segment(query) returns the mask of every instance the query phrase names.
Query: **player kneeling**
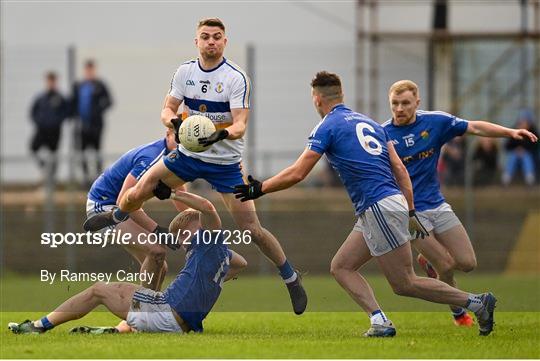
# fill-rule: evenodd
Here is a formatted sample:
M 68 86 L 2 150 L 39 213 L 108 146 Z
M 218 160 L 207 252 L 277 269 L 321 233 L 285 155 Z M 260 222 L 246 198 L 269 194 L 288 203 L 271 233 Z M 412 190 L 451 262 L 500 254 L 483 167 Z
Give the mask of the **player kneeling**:
M 170 232 L 176 234 L 193 234 L 190 242 L 184 242 L 183 247 L 186 251 L 186 264 L 163 293 L 127 282 L 105 283 L 97 283 L 69 299 L 51 313 L 36 321 L 27 320 L 19 324 L 10 322 L 8 326 L 13 333 L 43 333 L 63 323 L 81 318 L 100 305 L 104 305 L 111 312 L 127 322 L 128 327 L 76 327 L 71 332 L 104 333 L 111 333 L 137 331 L 150 332 L 203 332 L 202 322 L 210 311 L 220 295 L 223 282 L 236 276 L 248 264 L 243 257 L 229 249 L 223 242 L 222 232 L 210 232 L 212 236 L 211 242 L 202 236 L 204 231 L 221 230 L 221 221 L 217 212 L 211 202 L 199 196 L 185 192 L 177 192 L 173 197 L 192 208 L 178 214 L 170 224 Z

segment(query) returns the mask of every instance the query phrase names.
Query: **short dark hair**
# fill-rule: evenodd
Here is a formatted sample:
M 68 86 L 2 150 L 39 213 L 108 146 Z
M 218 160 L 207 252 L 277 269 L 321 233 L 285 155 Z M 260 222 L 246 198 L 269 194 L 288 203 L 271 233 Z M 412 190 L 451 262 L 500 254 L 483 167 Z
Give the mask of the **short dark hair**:
M 53 71 L 49 71 L 45 74 L 45 78 L 50 81 L 55 81 L 57 78 L 57 74 Z
M 336 74 L 325 71 L 319 71 L 311 81 L 311 87 L 315 89 L 325 98 L 329 100 L 334 99 L 342 99 L 343 97 L 342 87 L 340 77 Z
M 95 61 L 92 59 L 87 59 L 84 64 L 84 67 L 87 68 L 94 68 L 95 66 Z
M 341 81 L 338 75 L 336 74 L 325 71 L 319 71 L 312 80 L 310 85 L 314 88 L 325 87 L 332 87 L 336 86 L 341 87 Z
M 204 26 L 217 27 L 219 27 L 224 33 L 225 31 L 225 26 L 223 22 L 218 18 L 203 18 L 205 19 L 201 19 L 198 23 L 197 29 L 199 29 Z

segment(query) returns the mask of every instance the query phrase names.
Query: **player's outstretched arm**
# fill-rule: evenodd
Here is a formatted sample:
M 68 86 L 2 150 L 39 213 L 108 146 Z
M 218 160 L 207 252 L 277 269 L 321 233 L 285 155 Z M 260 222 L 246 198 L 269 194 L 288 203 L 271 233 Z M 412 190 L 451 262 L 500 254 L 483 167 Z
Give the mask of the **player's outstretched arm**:
M 487 137 L 504 137 L 511 138 L 519 140 L 527 139 L 533 142 L 538 142 L 538 137 L 531 132 L 525 129 L 515 129 L 504 127 L 499 125 L 484 121 L 469 121 L 466 132 L 468 134 Z
M 247 267 L 247 261 L 239 254 L 231 250 L 229 250 L 231 253 L 230 266 L 229 271 L 228 271 L 224 280 L 227 281 L 236 278 L 239 273 L 245 268 Z
M 294 164 L 283 170 L 276 175 L 263 182 L 262 187 L 262 192 L 269 193 L 278 191 L 289 188 L 303 180 L 310 172 L 322 156 L 318 153 L 309 149 L 305 149 L 304 151 Z
M 216 209 L 212 203 L 208 200 L 202 197 L 195 194 L 183 191 L 177 190 L 176 189 L 175 193 L 171 193 L 171 198 L 175 200 L 179 201 L 192 208 L 201 212 L 201 224 L 203 229 L 212 230 L 216 230 L 221 228 L 221 221 Z
M 307 148 L 293 165 L 283 170 L 273 177 L 263 182 L 261 182 L 251 176 L 248 177 L 249 184 L 236 185 L 234 191 L 235 197 L 243 202 L 250 200 L 256 199 L 267 193 L 275 192 L 281 190 L 291 187 L 305 178 L 309 173 L 322 155 Z
M 172 199 L 173 204 L 175 208 L 178 212 L 181 212 L 185 210 L 189 207 L 183 203 L 175 199 Z M 178 187 L 172 192 L 181 191 L 182 191 L 186 192 L 187 190 L 186 186 L 184 185 L 182 185 Z

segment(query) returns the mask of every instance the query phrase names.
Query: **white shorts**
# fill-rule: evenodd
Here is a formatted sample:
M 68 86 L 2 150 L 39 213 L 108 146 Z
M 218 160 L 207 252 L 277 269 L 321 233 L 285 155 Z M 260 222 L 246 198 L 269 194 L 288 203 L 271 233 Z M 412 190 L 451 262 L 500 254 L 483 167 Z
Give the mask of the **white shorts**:
M 162 293 L 157 291 L 142 287 L 134 293 L 132 300 L 132 304 L 128 313 L 126 320 L 129 326 L 140 332 L 167 332 L 182 333 L 183 331 L 174 317 L 171 307 L 165 300 Z
M 372 256 L 380 256 L 404 244 L 410 240 L 410 234 L 408 228 L 409 221 L 408 208 L 406 201 L 403 195 L 397 194 L 385 198 L 377 202 L 364 211 L 359 217 L 353 229 L 363 233 L 364 238 Z
M 96 215 L 97 214 L 106 212 L 111 210 L 116 206 L 114 205 L 103 205 L 88 198 L 87 197 L 86 210 L 86 214 L 88 219 Z M 111 231 L 115 229 L 116 225 L 112 225 L 107 227 L 106 227 L 96 232 L 97 233 L 102 233 L 106 231 L 107 230 L 111 230 Z
M 448 203 L 444 202 L 439 206 L 433 209 L 421 211 L 416 212 L 416 213 L 422 224 L 429 232 L 433 231 L 434 233 L 439 234 L 444 232 L 452 228 L 457 225 L 461 225 L 460 221 L 453 211 L 451 207 Z

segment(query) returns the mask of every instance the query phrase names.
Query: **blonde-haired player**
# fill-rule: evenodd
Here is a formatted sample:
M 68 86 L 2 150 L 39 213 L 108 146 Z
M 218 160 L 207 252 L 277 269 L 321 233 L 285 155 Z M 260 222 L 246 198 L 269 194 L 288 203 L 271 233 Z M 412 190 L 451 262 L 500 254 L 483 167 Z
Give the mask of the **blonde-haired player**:
M 528 139 L 533 142 L 537 142 L 537 136 L 524 129 L 511 129 L 484 121 L 468 121 L 444 112 L 419 110 L 420 96 L 418 87 L 412 80 L 400 80 L 391 86 L 388 93 L 392 118 L 383 124 L 398 154 L 407 168 L 413 185 L 415 207 L 420 219 L 430 233 L 429 237 L 415 240 L 413 244 L 420 253 L 418 261 L 429 277 L 437 278 L 455 287 L 454 270 L 471 271 L 476 267 L 476 256 L 466 231 L 448 203 L 446 203 L 440 189 L 437 167 L 441 147 L 455 137 L 467 134 L 488 137 L 505 137 L 517 139 Z M 470 326 L 474 321 L 462 307 L 451 306 L 456 325 Z

